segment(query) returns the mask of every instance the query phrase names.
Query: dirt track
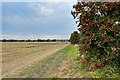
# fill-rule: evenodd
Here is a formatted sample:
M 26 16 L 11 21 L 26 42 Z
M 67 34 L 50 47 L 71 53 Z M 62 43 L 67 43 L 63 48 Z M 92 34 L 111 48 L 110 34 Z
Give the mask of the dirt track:
M 41 61 L 45 58 L 58 51 L 68 45 L 69 43 L 54 42 L 50 43 L 52 42 L 38 43 L 33 43 L 27 42 L 29 43 L 23 42 L 25 43 L 21 43 L 17 42 L 19 43 L 2 43 L 2 48 L 3 52 L 2 55 L 3 53 L 2 58 L 2 73 L 3 77 L 12 77 L 10 76 L 14 75 L 15 72 L 18 71 L 18 70 L 30 65 L 31 64 L 36 62 Z

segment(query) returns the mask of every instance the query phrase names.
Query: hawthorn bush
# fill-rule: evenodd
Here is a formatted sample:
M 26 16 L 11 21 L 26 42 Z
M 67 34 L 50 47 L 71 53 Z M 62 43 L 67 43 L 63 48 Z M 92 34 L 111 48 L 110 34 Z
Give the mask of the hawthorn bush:
M 119 25 L 120 19 L 120 2 L 77 2 L 77 4 L 73 6 L 74 11 L 73 9 L 71 12 L 71 13 L 76 21 L 77 26 L 79 31 L 80 31 L 80 37 L 81 37 L 79 41 L 79 46 L 80 54 L 84 57 L 81 63 L 82 64 L 87 64 L 87 68 L 88 67 L 94 66 L 95 68 L 102 67 L 106 65 L 110 65 L 112 63 L 120 65 L 120 45 L 120 23 Z M 117 61 L 117 63 L 115 62 L 113 61 Z

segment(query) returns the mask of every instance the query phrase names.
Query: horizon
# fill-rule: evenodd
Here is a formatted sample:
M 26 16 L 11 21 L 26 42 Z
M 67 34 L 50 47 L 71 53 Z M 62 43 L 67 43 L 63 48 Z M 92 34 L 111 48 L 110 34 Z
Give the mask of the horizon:
M 5 40 L 70 40 L 68 39 L 48 39 L 50 38 L 46 39 L 42 39 L 38 38 L 39 39 L 3 39 L 1 40 L 0 38 L 0 41 Z

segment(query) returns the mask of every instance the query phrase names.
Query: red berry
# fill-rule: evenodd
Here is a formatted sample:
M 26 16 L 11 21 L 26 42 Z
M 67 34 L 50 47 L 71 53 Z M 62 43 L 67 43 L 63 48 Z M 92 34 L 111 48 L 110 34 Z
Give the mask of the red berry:
M 90 14 L 88 14 L 88 18 L 90 18 Z
M 104 9 L 106 10 L 107 11 L 108 11 L 108 7 Z
M 90 27 L 90 24 L 87 25 Z
M 84 64 L 84 61 L 82 61 L 81 64 Z
M 104 63 L 108 62 L 107 61 L 107 59 L 104 59 Z
M 108 40 L 108 44 L 110 41 L 111 40 Z
M 99 67 L 103 65 L 99 62 L 97 62 L 97 66 Z
M 96 7 L 94 6 L 90 7 L 93 9 Z
M 100 7 L 101 8 L 103 8 L 102 4 Z
M 99 31 L 103 31 L 105 29 L 101 27 L 100 26 Z
M 106 37 L 106 35 L 105 37 L 102 33 L 102 39 L 105 39 Z
M 83 24 L 84 27 L 86 27 L 86 24 Z
M 112 26 L 112 29 L 114 29 L 114 26 Z
M 102 19 L 101 22 L 104 22 L 104 19 Z
M 109 60 L 112 60 L 114 58 L 111 56 L 110 55 Z

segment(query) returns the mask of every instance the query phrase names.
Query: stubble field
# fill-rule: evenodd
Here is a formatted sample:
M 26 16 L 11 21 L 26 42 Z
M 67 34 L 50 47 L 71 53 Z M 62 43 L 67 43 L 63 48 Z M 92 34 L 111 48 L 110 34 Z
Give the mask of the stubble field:
M 4 42 L 6 43 L 2 43 L 2 74 L 3 78 L 10 77 L 12 77 L 16 72 L 17 71 L 21 70 L 22 69 L 31 65 L 32 64 L 43 60 L 47 57 L 62 49 L 68 45 L 70 44 L 67 42 Z

